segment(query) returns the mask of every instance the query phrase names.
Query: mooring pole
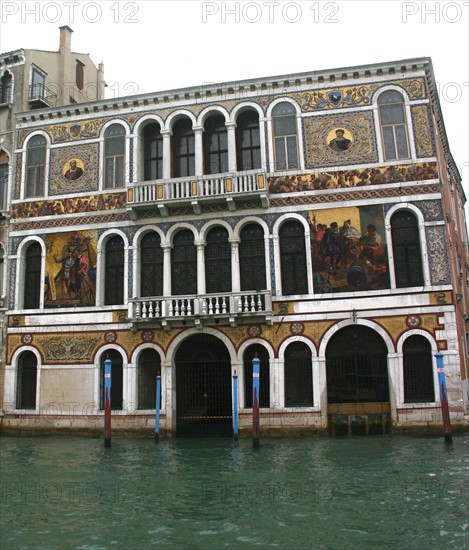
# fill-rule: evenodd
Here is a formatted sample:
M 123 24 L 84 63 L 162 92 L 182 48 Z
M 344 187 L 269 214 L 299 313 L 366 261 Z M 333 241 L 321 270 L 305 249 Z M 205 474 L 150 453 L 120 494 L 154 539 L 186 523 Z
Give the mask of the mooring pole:
M 104 401 L 105 423 L 104 446 L 107 447 L 111 447 L 111 385 L 112 379 L 111 375 L 112 365 L 111 360 L 107 357 L 104 363 L 105 367 L 104 376 Z
M 234 441 L 238 441 L 238 422 L 239 424 L 238 415 L 239 415 L 238 408 L 238 375 L 236 374 L 236 370 L 234 370 L 233 379 L 233 433 Z
M 155 423 L 155 443 L 158 443 L 159 439 L 159 431 L 160 417 L 161 389 L 161 377 L 159 373 L 156 378 L 156 400 Z
M 258 448 L 260 445 L 259 413 L 259 397 L 260 375 L 260 361 L 257 356 L 252 359 L 253 369 L 253 421 L 252 440 L 253 448 Z
M 452 443 L 452 433 L 449 409 L 448 397 L 447 396 L 446 379 L 444 367 L 443 355 L 439 350 L 435 355 L 437 362 L 438 381 L 439 385 L 440 393 L 440 399 L 442 412 L 445 443 Z

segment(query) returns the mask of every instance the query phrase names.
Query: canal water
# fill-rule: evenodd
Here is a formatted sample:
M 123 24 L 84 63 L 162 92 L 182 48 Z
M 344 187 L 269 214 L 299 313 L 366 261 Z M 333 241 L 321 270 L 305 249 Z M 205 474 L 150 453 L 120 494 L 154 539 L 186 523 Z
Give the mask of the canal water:
M 112 449 L 104 449 L 103 440 L 71 437 L 1 437 L 1 550 L 77 549 L 82 550 L 169 548 L 194 549 L 270 549 L 385 550 L 467 549 L 469 545 L 469 436 L 455 436 L 453 446 L 446 445 L 442 438 L 392 435 L 342 438 L 279 438 L 262 440 L 260 449 L 252 449 L 250 439 L 241 439 L 237 446 L 229 439 L 167 439 L 155 444 L 152 439 L 113 439 Z

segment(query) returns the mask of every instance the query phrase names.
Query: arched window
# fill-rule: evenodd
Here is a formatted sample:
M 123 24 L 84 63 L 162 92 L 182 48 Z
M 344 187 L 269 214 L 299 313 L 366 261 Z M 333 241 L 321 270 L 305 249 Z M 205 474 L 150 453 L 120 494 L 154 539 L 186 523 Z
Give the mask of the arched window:
M 405 340 L 403 347 L 404 390 L 404 403 L 427 403 L 435 401 L 434 391 L 433 368 L 432 352 L 430 342 L 424 337 L 420 335 L 412 335 Z
M 312 361 L 311 350 L 304 342 L 295 342 L 287 346 L 285 353 L 285 407 L 310 407 L 314 405 L 313 396 Z
M 105 305 L 120 305 L 124 304 L 124 244 L 123 239 L 119 236 L 113 236 L 107 241 L 105 249 Z
M 299 168 L 297 137 L 297 130 L 296 111 L 293 105 L 287 102 L 276 104 L 272 112 L 272 118 L 274 142 L 275 160 L 275 170 L 294 169 Z
M 76 62 L 76 83 L 78 90 L 82 90 L 84 86 L 84 64 L 78 60 Z
M 123 362 L 122 355 L 116 350 L 111 349 L 102 354 L 100 362 L 100 410 L 104 410 L 104 392 L 105 386 L 104 382 L 105 366 L 105 361 L 108 356 L 111 361 L 111 410 L 123 410 Z
M 391 229 L 395 276 L 397 288 L 420 286 L 424 284 L 418 224 L 417 220 L 413 213 L 408 210 L 400 210 L 391 216 Z
M 41 283 L 41 245 L 37 242 L 33 242 L 28 247 L 25 253 L 25 265 L 24 288 L 24 299 L 23 307 L 26 309 L 37 309 L 40 307 Z
M 306 294 L 308 290 L 305 238 L 303 225 L 297 221 L 294 220 L 283 223 L 279 231 L 280 243 L 280 258 L 282 289 L 283 296 L 289 295 Z
M 143 297 L 163 296 L 163 250 L 161 247 L 161 239 L 157 232 L 152 231 L 146 234 L 142 239 L 140 244 L 141 256 L 141 269 L 140 278 L 141 288 L 140 295 Z
M 206 293 L 227 292 L 231 292 L 232 285 L 231 276 L 231 247 L 228 241 L 228 232 L 225 227 L 217 226 L 209 231 L 206 238 L 205 257 Z
M 16 409 L 36 409 L 37 368 L 37 359 L 35 355 L 32 351 L 23 351 L 18 358 L 17 380 L 16 403 Z
M 267 288 L 266 281 L 266 274 L 265 251 L 264 230 L 258 223 L 250 223 L 243 227 L 240 234 L 239 257 L 241 288 L 242 291 L 258 290 L 264 290 Z
M 5 71 L 0 79 L 0 104 L 8 103 L 12 102 L 13 93 L 12 76 L 9 71 Z
M 183 177 L 195 175 L 195 137 L 192 128 L 192 124 L 190 119 L 185 118 L 179 120 L 174 124 L 172 137 L 173 153 L 173 177 Z
M 245 399 L 245 408 L 252 408 L 253 402 L 253 383 L 252 379 L 253 375 L 253 367 L 252 362 L 253 358 L 257 356 L 260 361 L 259 405 L 261 407 L 270 407 L 270 376 L 269 355 L 265 347 L 260 344 L 252 344 L 245 350 L 243 358 L 244 360 L 244 377 Z
M 248 110 L 240 114 L 236 121 L 236 134 L 237 156 L 237 167 L 238 171 L 246 171 L 261 168 L 261 150 L 260 141 L 259 116 L 257 112 L 252 110 Z
M 220 174 L 228 171 L 228 145 L 227 132 L 225 124 L 225 118 L 221 115 L 213 115 L 207 119 L 204 129 L 204 174 Z
M 138 361 L 138 409 L 155 409 L 156 405 L 156 377 L 161 371 L 161 360 L 159 354 L 153 349 L 145 349 L 140 353 Z M 161 392 L 160 394 L 160 409 L 161 407 Z
M 125 128 L 120 124 L 113 124 L 106 129 L 104 136 L 104 187 L 107 189 L 119 187 L 123 186 L 125 177 L 124 173 L 125 157 Z
M 47 145 L 46 140 L 43 136 L 37 135 L 28 141 L 26 163 L 26 198 L 43 196 L 45 187 L 46 146 Z
M 407 134 L 406 120 L 404 108 L 404 102 L 402 94 L 395 90 L 389 90 L 384 92 L 379 96 L 378 101 L 379 114 L 384 155 L 384 160 L 393 160 L 410 158 Z
M 194 242 L 194 236 L 191 230 L 185 229 L 177 232 L 173 240 L 173 246 L 171 258 L 171 273 L 172 295 L 188 295 L 197 293 L 197 251 Z
M 160 125 L 157 123 L 150 123 L 143 129 L 144 169 L 144 181 L 163 179 L 163 139 L 161 132 Z

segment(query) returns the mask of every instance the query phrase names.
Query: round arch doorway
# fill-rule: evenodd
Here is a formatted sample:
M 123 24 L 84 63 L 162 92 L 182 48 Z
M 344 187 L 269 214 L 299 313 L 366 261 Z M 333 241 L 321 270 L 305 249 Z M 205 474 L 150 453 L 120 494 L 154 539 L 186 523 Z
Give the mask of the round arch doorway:
M 228 350 L 223 342 L 214 336 L 206 334 L 199 334 L 190 337 L 181 344 L 175 354 L 176 382 L 176 436 L 232 436 L 232 430 L 231 360 Z
M 386 433 L 390 426 L 390 413 L 387 357 L 388 351 L 385 342 L 377 332 L 368 327 L 360 325 L 350 325 L 339 330 L 331 337 L 326 350 L 326 366 L 329 432 L 333 434 L 349 434 Z

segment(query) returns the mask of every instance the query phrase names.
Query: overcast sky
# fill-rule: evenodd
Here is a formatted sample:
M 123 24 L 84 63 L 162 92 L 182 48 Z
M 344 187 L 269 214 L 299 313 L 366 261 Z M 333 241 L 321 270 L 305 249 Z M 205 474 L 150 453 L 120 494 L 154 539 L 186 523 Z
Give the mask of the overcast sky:
M 24 1 L 1 0 L 0 50 L 4 52 L 19 48 L 58 50 L 59 26 L 68 25 L 73 29 L 72 50 L 89 53 L 95 63 L 104 62 L 108 97 L 118 96 L 251 78 L 335 68 L 428 56 L 432 58 L 451 150 L 463 176 L 463 184 L 468 199 L 469 151 L 468 99 L 469 91 L 469 1 L 410 2 L 374 0 L 296 1 L 265 1 L 213 2 L 165 0 L 135 1 L 118 0 Z

